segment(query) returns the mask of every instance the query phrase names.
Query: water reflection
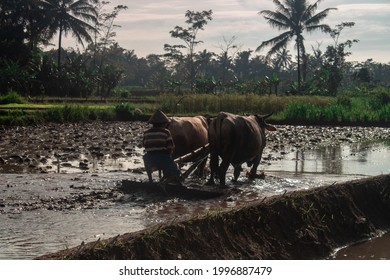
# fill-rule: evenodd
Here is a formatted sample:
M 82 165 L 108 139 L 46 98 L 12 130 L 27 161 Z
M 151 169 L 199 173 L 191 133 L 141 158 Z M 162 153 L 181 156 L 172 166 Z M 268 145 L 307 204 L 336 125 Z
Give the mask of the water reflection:
M 70 157 L 69 155 L 65 154 L 58 155 L 54 154 L 46 158 L 45 161 L 38 163 L 35 173 L 43 170 L 48 173 L 66 173 L 95 172 L 125 171 L 144 167 L 140 156 L 143 154 L 143 149 L 135 147 L 132 155 L 127 155 L 123 153 L 119 153 L 111 155 L 109 154 L 82 154 L 84 153 L 77 154 L 77 157 Z M 16 172 L 20 174 L 24 172 Z M 32 173 L 33 170 L 28 170 Z
M 309 150 L 297 150 L 291 153 L 286 153 L 283 160 L 272 162 L 271 165 L 263 167 L 265 170 L 272 171 L 281 170 L 298 174 L 308 173 L 325 174 L 350 175 L 376 175 L 390 173 L 390 147 L 389 142 L 382 142 L 378 143 L 354 143 L 347 145 L 340 145 L 320 147 Z
M 263 163 L 260 167 L 265 170 L 267 175 L 265 180 L 257 180 L 248 187 L 247 179 L 243 176 L 238 180 L 246 186 L 240 194 L 225 200 L 193 202 L 175 199 L 148 203 L 136 203 L 124 200 L 109 206 L 85 210 L 47 211 L 49 210 L 20 211 L 11 207 L 13 201 L 24 202 L 46 197 L 60 198 L 81 190 L 88 191 L 102 190 L 115 186 L 116 182 L 134 176 L 147 178 L 145 174 L 135 174 L 128 172 L 106 172 L 110 170 L 126 170 L 135 166 L 143 166 L 138 157 L 116 158 L 101 158 L 92 161 L 88 160 L 88 170 L 99 170 L 98 175 L 90 173 L 80 174 L 80 169 L 61 166 L 61 173 L 39 174 L 3 174 L 0 183 L 0 259 L 30 259 L 36 256 L 95 240 L 142 229 L 155 224 L 200 214 L 210 211 L 218 211 L 240 206 L 274 194 L 303 188 L 312 188 L 326 183 L 354 178 L 362 176 L 390 173 L 390 143 L 366 143 L 320 147 L 309 149 L 280 151 L 283 157 L 267 157 L 268 150 L 264 151 L 269 165 Z M 75 161 L 74 166 L 85 159 L 81 158 Z M 60 174 L 67 169 L 70 174 Z

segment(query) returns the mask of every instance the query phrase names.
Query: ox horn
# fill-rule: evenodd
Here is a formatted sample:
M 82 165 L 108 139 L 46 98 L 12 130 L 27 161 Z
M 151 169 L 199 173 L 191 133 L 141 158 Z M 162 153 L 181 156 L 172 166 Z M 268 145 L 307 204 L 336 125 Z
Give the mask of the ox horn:
M 263 118 L 261 119 L 265 120 L 270 117 L 273 113 L 272 111 L 271 113 L 270 113 L 261 117 Z

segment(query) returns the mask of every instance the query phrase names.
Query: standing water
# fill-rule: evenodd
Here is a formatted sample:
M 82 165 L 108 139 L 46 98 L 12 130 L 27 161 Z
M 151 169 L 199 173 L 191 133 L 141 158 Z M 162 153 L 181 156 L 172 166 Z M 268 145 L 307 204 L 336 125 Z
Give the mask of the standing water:
M 224 199 L 188 201 L 183 199 L 154 197 L 136 194 L 128 195 L 118 191 L 117 187 L 123 179 L 146 180 L 146 175 L 140 172 L 142 167 L 141 152 L 137 147 L 127 148 L 129 140 L 122 140 L 128 152 L 122 152 L 122 157 L 103 154 L 99 159 L 86 159 L 87 155 L 80 152 L 78 156 L 69 158 L 65 162 L 55 161 L 56 157 L 41 157 L 37 166 L 41 173 L 12 172 L 6 164 L 0 165 L 1 176 L 0 185 L 0 259 L 30 259 L 48 253 L 79 245 L 83 242 L 88 242 L 111 237 L 121 234 L 141 230 L 154 225 L 213 211 L 241 206 L 251 201 L 255 201 L 283 192 L 316 187 L 357 178 L 390 173 L 390 144 L 385 141 L 334 141 L 325 145 L 317 145 L 318 136 L 310 138 L 315 145 L 303 145 L 297 140 L 282 144 L 271 138 L 263 156 L 263 161 L 258 169 L 265 172 L 266 178 L 248 182 L 244 176 L 240 176 L 239 187 L 242 191 Z M 9 160 L 25 161 L 25 156 L 13 156 Z M 88 163 L 88 169 L 80 170 L 81 163 Z M 341 254 L 353 258 L 351 253 L 340 250 Z M 290 133 L 291 129 L 280 130 L 282 134 Z M 19 165 L 12 165 L 11 169 L 18 171 Z M 63 153 L 57 154 L 57 158 L 64 157 Z M 3 152 L 0 157 L 5 162 Z M 381 258 L 390 258 L 381 254 Z

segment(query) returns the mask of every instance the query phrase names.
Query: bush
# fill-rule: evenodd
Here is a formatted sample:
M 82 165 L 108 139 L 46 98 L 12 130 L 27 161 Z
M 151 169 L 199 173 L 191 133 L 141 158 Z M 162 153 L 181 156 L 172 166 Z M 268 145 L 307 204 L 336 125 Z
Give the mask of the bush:
M 13 91 L 9 91 L 8 94 L 2 97 L 0 97 L 0 104 L 21 104 L 25 103 L 23 98 L 20 95 Z
M 342 96 L 338 96 L 337 99 L 337 104 L 341 105 L 343 107 L 347 108 L 351 108 L 352 102 L 351 98 L 347 96 L 343 95 Z
M 387 104 L 381 108 L 377 114 L 377 119 L 380 121 L 385 122 L 389 122 L 390 120 L 390 104 Z
M 286 109 L 284 110 L 282 114 L 284 119 L 303 123 L 306 121 L 316 119 L 316 107 L 308 103 L 302 102 L 293 102 L 289 104 L 288 104 Z
M 116 115 L 117 119 L 123 121 L 133 120 L 134 119 L 134 115 L 135 107 L 131 104 L 127 103 L 117 105 L 114 110 Z
M 86 121 L 97 115 L 91 112 L 91 110 L 84 106 L 76 105 L 64 105 L 66 106 L 52 108 L 47 110 L 46 115 L 46 119 L 50 121 L 63 123 L 61 122 L 69 122 Z
M 326 123 L 335 124 L 341 122 L 348 121 L 350 117 L 349 114 L 349 109 L 344 107 L 337 103 L 331 104 L 325 106 L 317 105 L 319 104 L 313 105 L 308 103 L 302 102 L 293 102 L 288 105 L 286 109 L 282 113 L 282 117 L 286 120 L 292 121 L 296 123 L 301 123 L 302 125 L 312 123 Z
M 89 115 L 89 111 L 87 107 L 78 105 L 65 105 L 63 108 L 63 112 L 64 120 L 70 122 L 83 121 L 88 120 Z
M 18 110 L 10 110 L 0 114 L 0 125 L 13 126 L 30 125 L 35 124 L 42 123 L 43 119 L 41 114 L 37 112 L 33 114 L 30 114 L 23 110 L 22 110 L 16 109 Z
M 368 98 L 368 103 L 373 110 L 377 110 L 390 103 L 390 93 L 383 91 L 378 91 L 380 92 L 375 92 L 369 97 Z
M 17 118 L 20 117 L 24 116 L 26 115 L 25 111 L 20 109 L 15 109 L 17 110 L 9 110 L 8 112 L 8 116 Z
M 127 89 L 121 88 L 120 89 L 116 89 L 114 92 L 114 95 L 119 99 L 128 99 L 131 95 L 131 94 Z
M 64 120 L 62 109 L 63 108 L 57 107 L 53 108 L 51 108 L 46 111 L 44 115 L 45 115 L 45 119 L 46 119 L 49 121 L 62 123 Z

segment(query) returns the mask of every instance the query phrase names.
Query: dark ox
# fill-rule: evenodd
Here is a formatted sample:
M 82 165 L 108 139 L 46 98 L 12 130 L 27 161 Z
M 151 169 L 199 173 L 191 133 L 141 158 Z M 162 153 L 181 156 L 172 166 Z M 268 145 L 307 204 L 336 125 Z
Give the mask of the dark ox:
M 199 148 L 208 144 L 208 122 L 206 117 L 200 116 L 193 117 L 172 117 L 168 128 L 171 132 L 175 147 L 172 156 L 175 159 L 182 156 L 187 154 Z M 207 158 L 198 166 L 198 175 L 203 177 L 203 171 L 205 167 Z
M 225 180 L 227 169 L 231 163 L 234 168 L 234 181 L 237 180 L 242 169 L 241 166 L 245 161 L 250 166 L 252 166 L 249 175 L 253 177 L 256 175 L 256 171 L 261 159 L 266 142 L 265 130 L 276 131 L 275 127 L 266 123 L 266 119 L 273 113 L 263 116 L 254 115 L 248 116 L 240 116 L 225 112 L 221 112 L 209 125 L 210 161 L 211 175 L 208 184 L 214 184 L 214 175 L 219 174 L 220 186 L 225 186 Z M 223 160 L 219 168 L 219 156 Z

